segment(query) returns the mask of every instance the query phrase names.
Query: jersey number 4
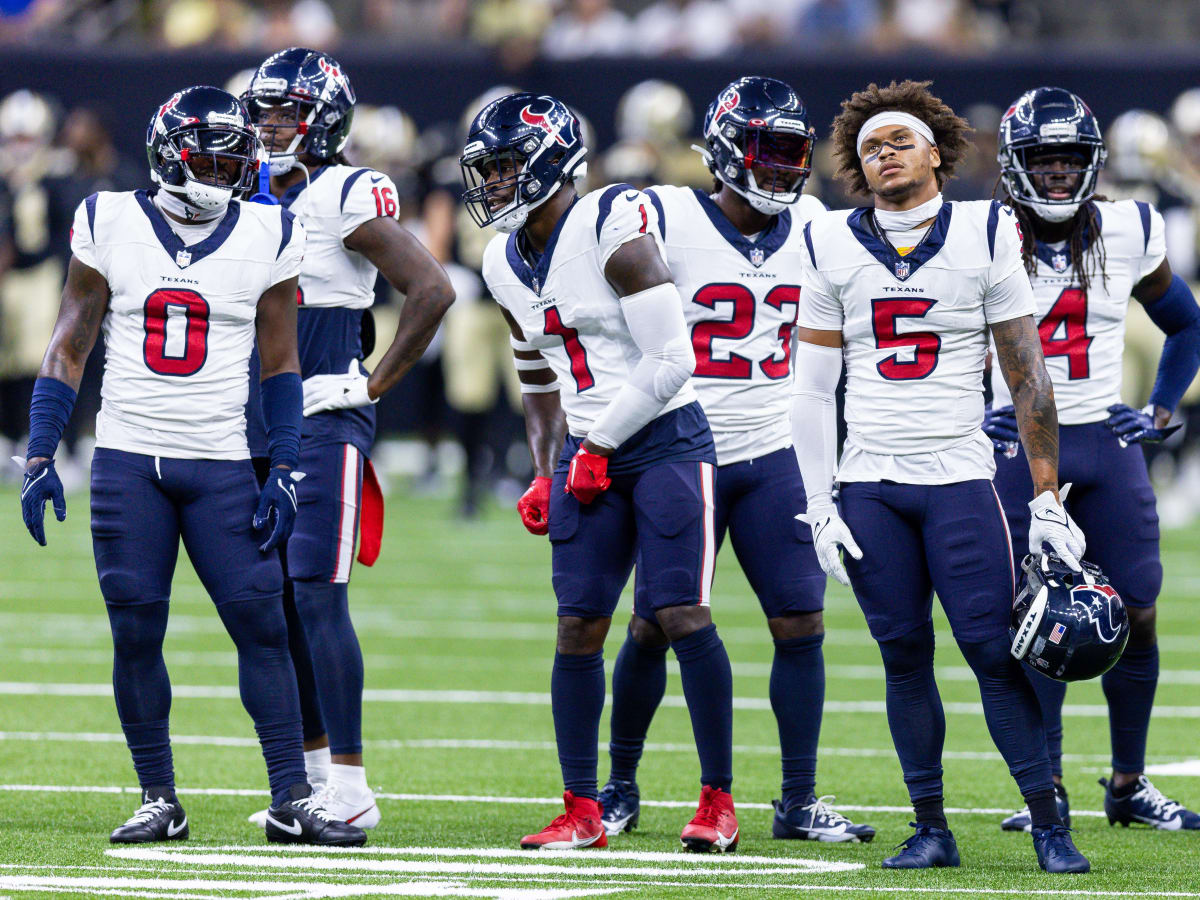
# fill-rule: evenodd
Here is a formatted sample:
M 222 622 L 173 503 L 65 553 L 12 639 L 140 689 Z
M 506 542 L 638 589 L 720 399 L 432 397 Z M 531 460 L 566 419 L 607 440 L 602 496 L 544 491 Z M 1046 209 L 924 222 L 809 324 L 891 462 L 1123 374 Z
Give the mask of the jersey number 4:
M 732 283 L 706 284 L 696 292 L 692 301 L 714 311 L 719 303 L 733 303 L 732 316 L 726 321 L 701 321 L 692 328 L 692 342 L 697 362 L 695 372 L 696 377 L 738 379 L 749 379 L 754 371 L 751 359 L 730 351 L 725 359 L 714 358 L 714 340 L 741 341 L 753 333 L 757 303 L 753 293 L 743 285 Z M 790 373 L 791 340 L 795 319 L 794 314 L 792 320 L 779 326 L 777 334 L 781 342 L 782 358 L 776 359 L 775 353 L 757 362 L 758 366 L 769 379 L 776 380 L 787 377 Z M 779 310 L 790 303 L 798 311 L 800 287 L 792 285 L 781 285 L 772 289 L 763 300 L 765 304 Z
M 1089 378 L 1089 360 L 1088 353 L 1093 337 L 1087 335 L 1086 329 L 1087 317 L 1087 293 L 1078 288 L 1066 288 L 1037 326 L 1045 357 L 1066 356 L 1068 361 L 1068 376 L 1070 380 L 1080 380 Z
M 143 346 L 144 361 L 150 370 L 160 375 L 179 376 L 192 376 L 203 366 L 207 356 L 207 340 L 209 324 L 209 303 L 196 291 L 176 289 L 161 289 L 149 294 L 144 305 L 144 324 L 145 336 Z

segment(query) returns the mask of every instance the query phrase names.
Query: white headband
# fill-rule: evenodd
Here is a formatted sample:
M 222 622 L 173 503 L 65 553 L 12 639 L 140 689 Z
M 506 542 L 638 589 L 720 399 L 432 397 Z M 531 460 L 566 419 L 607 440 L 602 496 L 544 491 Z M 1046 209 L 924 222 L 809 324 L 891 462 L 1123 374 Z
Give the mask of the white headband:
M 878 128 L 888 125 L 902 125 L 910 128 L 925 139 L 932 145 L 936 144 L 933 132 L 927 124 L 918 118 L 908 113 L 897 110 L 885 110 L 869 118 L 863 125 L 858 133 L 856 149 L 859 156 L 861 157 L 863 143 L 868 135 Z

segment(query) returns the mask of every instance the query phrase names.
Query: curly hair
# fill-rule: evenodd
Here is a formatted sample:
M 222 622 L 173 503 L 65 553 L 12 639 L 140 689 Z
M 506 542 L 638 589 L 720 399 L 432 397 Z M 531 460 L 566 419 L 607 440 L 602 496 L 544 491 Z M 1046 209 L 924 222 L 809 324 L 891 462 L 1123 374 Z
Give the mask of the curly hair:
M 906 80 L 899 83 L 893 81 L 883 89 L 874 83 L 842 102 L 842 112 L 833 120 L 832 135 L 834 154 L 839 166 L 836 176 L 852 193 L 865 195 L 870 193 L 857 150 L 857 135 L 865 122 L 877 113 L 887 110 L 898 110 L 911 114 L 926 123 L 933 132 L 942 163 L 934 170 L 939 189 L 953 174 L 955 168 L 970 145 L 967 136 L 973 130 L 965 119 L 956 115 L 950 107 L 927 90 L 933 82 Z

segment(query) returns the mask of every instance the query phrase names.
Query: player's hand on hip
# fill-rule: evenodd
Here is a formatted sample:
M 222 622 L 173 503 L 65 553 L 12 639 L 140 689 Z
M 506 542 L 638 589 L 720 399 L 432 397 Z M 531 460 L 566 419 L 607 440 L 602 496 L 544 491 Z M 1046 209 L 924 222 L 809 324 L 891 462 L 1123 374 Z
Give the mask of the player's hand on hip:
M 1111 414 L 1105 423 L 1124 446 L 1134 443 L 1154 443 L 1161 442 L 1179 429 L 1181 424 L 1159 428 L 1155 424 L 1152 405 L 1140 411 L 1124 404 L 1114 404 L 1106 409 Z
M 611 480 L 607 475 L 608 457 L 592 453 L 581 446 L 571 461 L 565 487 L 565 491 L 573 495 L 582 504 L 590 504 L 611 485 Z
M 529 487 L 516 504 L 523 525 L 531 534 L 544 535 L 548 534 L 549 518 L 550 494 L 552 478 L 539 476 L 533 479 Z
M 1065 500 L 1071 486 L 1068 482 L 1059 489 L 1060 500 L 1056 500 L 1052 491 L 1044 491 L 1028 504 L 1031 512 L 1031 519 L 1029 531 L 1029 552 L 1037 556 L 1043 553 L 1043 544 L 1049 544 L 1054 553 L 1073 570 L 1080 571 L 1086 544 L 1083 532 L 1068 514 L 1061 502 Z
M 42 458 L 25 468 L 25 475 L 20 496 L 23 520 L 32 537 L 43 547 L 47 544 L 44 531 L 44 505 L 51 500 L 57 521 L 64 521 L 66 517 L 66 506 L 62 484 L 55 470 L 53 460 Z M 13 457 L 14 461 L 23 466 L 26 462 L 19 457 Z
M 796 518 L 809 525 L 813 532 L 817 557 L 820 565 L 824 572 L 846 586 L 850 587 L 850 580 L 839 553 L 843 550 L 857 560 L 862 559 L 863 554 L 853 537 L 848 527 L 834 507 L 826 507 L 798 515 Z
M 266 541 L 260 547 L 260 552 L 266 553 L 281 545 L 286 545 L 295 524 L 298 506 L 295 484 L 299 474 L 282 468 L 272 468 L 267 480 L 262 489 L 256 511 L 252 521 L 253 528 L 260 531 L 271 525 L 271 531 Z
M 1009 405 L 997 408 L 989 408 L 985 410 L 982 429 L 991 440 L 996 451 L 1007 454 L 1015 454 L 1015 450 L 1020 438 L 1014 406 Z
M 361 374 L 358 360 L 352 360 L 347 373 L 311 376 L 303 381 L 303 414 L 307 416 L 326 411 L 366 406 L 378 402 L 378 398 L 370 398 L 368 390 L 368 376 Z

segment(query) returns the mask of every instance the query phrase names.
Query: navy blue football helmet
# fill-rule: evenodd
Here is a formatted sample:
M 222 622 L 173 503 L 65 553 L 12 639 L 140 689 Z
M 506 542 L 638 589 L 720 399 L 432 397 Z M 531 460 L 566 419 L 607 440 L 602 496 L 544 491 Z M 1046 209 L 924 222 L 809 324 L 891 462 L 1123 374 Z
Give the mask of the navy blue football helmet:
M 255 72 L 242 98 L 268 150 L 271 175 L 281 175 L 291 169 L 302 152 L 323 161 L 330 159 L 342 151 L 349 137 L 356 97 L 347 74 L 341 65 L 328 54 L 306 48 L 294 47 L 276 53 L 266 59 Z M 282 147 L 274 135 L 280 128 L 296 129 L 296 134 Z
M 999 131 L 998 156 L 1005 188 L 1014 201 L 1028 207 L 1042 220 L 1061 223 L 1073 217 L 1080 207 L 1095 194 L 1100 169 L 1104 166 L 1107 154 L 1098 121 L 1086 104 L 1076 95 L 1062 88 L 1039 87 L 1022 95 L 1003 116 Z M 1051 198 L 1039 191 L 1031 175 L 1031 160 L 1040 153 L 1068 154 L 1078 158 L 1078 184 L 1071 197 Z
M 815 133 L 810 124 L 804 103 L 793 88 L 778 79 L 747 75 L 729 84 L 708 107 L 703 124 L 704 148 L 696 147 L 715 177 L 741 195 L 759 212 L 775 216 L 797 200 L 810 173 Z
M 465 187 L 463 199 L 472 217 L 480 227 L 491 226 L 504 233 L 510 233 L 522 227 L 531 211 L 551 197 L 565 183 L 586 173 L 586 154 L 580 121 L 563 102 L 551 96 L 519 92 L 503 96 L 486 105 L 475 117 L 470 126 L 460 161 Z
M 1128 615 L 1122 599 L 1098 567 L 1083 561 L 1083 572 L 1073 571 L 1055 555 L 1027 555 L 1022 564 L 1022 575 L 1014 605 L 1011 630 L 1012 655 L 1040 673 L 1056 680 L 1069 682 L 1094 678 L 1109 670 L 1121 656 L 1130 634 Z
M 215 210 L 226 206 L 233 195 L 253 186 L 258 170 L 261 146 L 245 108 L 237 97 L 217 87 L 197 86 L 176 93 L 158 107 L 148 126 L 146 145 L 152 180 L 163 189 L 172 192 L 194 209 Z

